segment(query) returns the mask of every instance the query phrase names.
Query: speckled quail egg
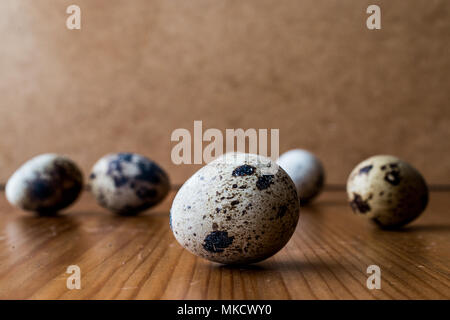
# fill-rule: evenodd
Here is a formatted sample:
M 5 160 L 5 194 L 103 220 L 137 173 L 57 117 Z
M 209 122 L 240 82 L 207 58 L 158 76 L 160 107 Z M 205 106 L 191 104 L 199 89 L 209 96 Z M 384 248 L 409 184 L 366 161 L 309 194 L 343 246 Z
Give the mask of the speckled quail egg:
M 299 217 L 299 204 L 295 185 L 285 171 L 268 158 L 252 154 L 236 153 L 227 153 L 203 167 L 187 180 L 176 195 L 172 205 L 170 220 L 172 230 L 177 241 L 192 253 L 215 262 L 226 264 L 246 264 L 253 263 L 266 259 L 281 250 L 290 239 L 296 228 Z
M 165 171 L 153 161 L 141 155 L 133 153 L 116 153 L 106 155 L 97 161 L 93 168 L 89 177 L 89 187 L 99 204 L 113 212 L 122 215 L 134 215 L 155 205 L 162 201 L 168 193 L 170 189 L 170 183 L 169 178 Z
M 21 166 L 9 179 L 6 186 L 6 197 L 11 204 L 24 210 L 35 211 L 42 215 L 50 215 L 69 206 L 78 198 L 83 186 L 83 179 L 81 171 L 75 163 L 67 157 L 56 154 L 42 154 L 31 159 Z
M 320 193 L 323 187 L 325 178 L 325 174 L 323 166 L 320 160 L 312 153 L 301 149 L 295 149 L 286 152 L 281 155 L 277 162 L 289 175 L 295 184 L 297 192 L 299 196 L 301 205 L 305 205 Z
M 355 213 L 367 217 L 383 228 L 391 228 L 400 227 L 414 220 L 423 212 L 427 205 L 428 201 L 428 189 L 425 181 L 421 174 L 408 163 L 393 156 L 385 155 L 378 155 L 370 158 L 357 165 L 350 175 L 347 182 L 347 191 L 351 207 Z

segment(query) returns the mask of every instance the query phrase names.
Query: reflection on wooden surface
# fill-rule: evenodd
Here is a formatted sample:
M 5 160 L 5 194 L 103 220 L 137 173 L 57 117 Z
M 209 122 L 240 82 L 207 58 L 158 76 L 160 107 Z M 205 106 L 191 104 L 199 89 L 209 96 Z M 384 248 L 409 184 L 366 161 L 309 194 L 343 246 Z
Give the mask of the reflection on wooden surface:
M 41 218 L 11 208 L 2 194 L 0 202 L 0 299 L 232 299 L 395 299 L 450 298 L 450 216 L 448 212 L 450 198 L 447 192 L 432 193 L 430 206 L 422 217 L 408 227 L 399 231 L 383 231 L 353 215 L 346 202 L 345 194 L 341 191 L 333 192 L 327 191 L 309 207 L 301 209 L 300 223 L 294 236 L 285 248 L 273 257 L 261 263 L 244 267 L 231 267 L 215 264 L 196 257 L 180 247 L 172 235 L 168 223 L 168 213 L 174 193 L 160 206 L 137 217 L 117 217 L 98 207 L 90 195 L 85 193 L 76 205 L 58 217 Z M 373 264 L 381 266 L 382 290 L 368 290 L 366 268 Z M 68 290 L 66 268 L 70 265 L 78 265 L 81 269 L 81 290 Z

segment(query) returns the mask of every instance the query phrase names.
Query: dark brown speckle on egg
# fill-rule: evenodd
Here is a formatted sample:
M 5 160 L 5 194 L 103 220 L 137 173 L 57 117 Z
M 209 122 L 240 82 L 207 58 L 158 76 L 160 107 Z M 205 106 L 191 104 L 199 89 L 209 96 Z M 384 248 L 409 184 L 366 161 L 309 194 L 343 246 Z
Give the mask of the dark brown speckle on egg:
M 204 239 L 203 248 L 208 251 L 211 252 L 215 253 L 219 253 L 223 252 L 225 248 L 229 247 L 232 243 L 234 239 L 234 237 L 229 237 L 227 231 L 213 231 Z

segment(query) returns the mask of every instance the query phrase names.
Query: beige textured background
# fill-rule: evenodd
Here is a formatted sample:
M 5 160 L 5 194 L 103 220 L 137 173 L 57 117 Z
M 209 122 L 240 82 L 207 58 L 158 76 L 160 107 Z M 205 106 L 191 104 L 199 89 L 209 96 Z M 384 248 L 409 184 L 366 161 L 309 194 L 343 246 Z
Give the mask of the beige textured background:
M 327 170 L 329 183 L 343 183 L 351 169 L 361 160 L 373 154 L 388 153 L 407 159 L 422 171 L 430 183 L 450 183 L 450 0 L 345 1 L 331 0 L 78 0 L 65 1 L 45 0 L 1 0 L 0 6 L 0 182 L 4 182 L 19 165 L 33 155 L 50 151 L 68 154 L 86 170 L 103 154 L 113 151 L 137 151 L 154 159 L 170 172 L 173 182 L 182 183 L 197 167 L 172 165 L 170 159 L 170 133 L 177 128 L 192 129 L 194 120 L 203 120 L 204 128 L 280 128 L 281 152 L 297 146 L 310 149 L 322 158 Z M 82 31 L 70 31 L 65 28 L 66 6 L 77 3 L 82 8 Z M 379 4 L 382 9 L 382 31 L 370 31 L 365 28 L 366 9 L 369 4 Z

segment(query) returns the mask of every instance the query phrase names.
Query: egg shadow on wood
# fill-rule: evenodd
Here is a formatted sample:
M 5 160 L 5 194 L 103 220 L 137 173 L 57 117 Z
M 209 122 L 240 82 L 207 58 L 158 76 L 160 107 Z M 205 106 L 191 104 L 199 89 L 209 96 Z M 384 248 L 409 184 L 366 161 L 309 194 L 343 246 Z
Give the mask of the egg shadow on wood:
M 6 226 L 7 235 L 14 241 L 15 240 L 26 239 L 38 241 L 42 239 L 50 239 L 65 233 L 78 233 L 79 227 L 79 223 L 73 218 L 61 215 L 48 217 L 39 216 L 22 216 L 9 222 Z
M 106 210 L 72 210 L 60 215 L 64 216 L 65 215 L 73 217 L 91 217 L 102 218 L 104 217 L 116 219 L 123 219 L 125 220 L 130 219 L 130 220 L 138 218 L 147 218 L 162 217 L 169 218 L 169 211 L 158 210 L 154 211 L 150 209 L 133 215 L 123 215 L 112 212 L 105 209 Z
M 155 212 L 151 212 L 151 211 L 147 213 L 143 212 L 140 214 L 131 216 L 121 215 L 110 212 L 84 210 L 82 211 L 71 211 L 69 216 L 75 219 L 93 219 L 100 223 L 110 223 L 115 225 L 119 225 L 126 224 L 131 226 L 135 225 L 152 227 L 154 223 L 158 223 L 162 221 L 167 222 L 169 215 L 167 212 L 163 211 Z
M 226 270 L 237 270 L 243 272 L 257 273 L 274 272 L 274 271 L 283 272 L 287 271 L 289 272 L 293 271 L 306 272 L 317 272 L 328 271 L 333 270 L 333 273 L 338 273 L 335 271 L 341 269 L 344 271 L 343 267 L 339 264 L 335 262 L 329 261 L 309 261 L 297 260 L 275 261 L 269 260 L 271 259 L 257 263 L 246 265 L 232 265 L 214 264 L 212 268 L 216 268 Z
M 16 222 L 19 225 L 25 228 L 32 228 L 38 225 L 68 225 L 72 227 L 78 227 L 79 223 L 72 217 L 68 215 L 60 214 L 55 214 L 57 215 L 41 216 L 43 215 L 21 216 L 16 219 L 12 221 Z
M 321 210 L 322 211 L 320 208 L 320 204 L 310 204 L 312 205 L 305 206 L 301 206 L 300 209 L 300 215 L 303 214 L 311 214 L 315 215 L 320 214 Z
M 391 232 L 408 233 L 430 232 L 435 233 L 446 233 L 450 232 L 450 225 L 446 224 L 414 224 L 416 225 L 405 226 L 401 228 L 397 229 L 387 229 L 385 230 Z M 384 228 L 383 231 L 385 231 Z
M 350 208 L 347 198 L 340 199 L 336 199 L 318 198 L 320 199 L 315 199 L 310 203 L 307 205 L 300 207 L 303 208 L 314 208 L 319 209 L 319 208 L 324 206 L 328 207 L 343 206 L 349 206 Z

